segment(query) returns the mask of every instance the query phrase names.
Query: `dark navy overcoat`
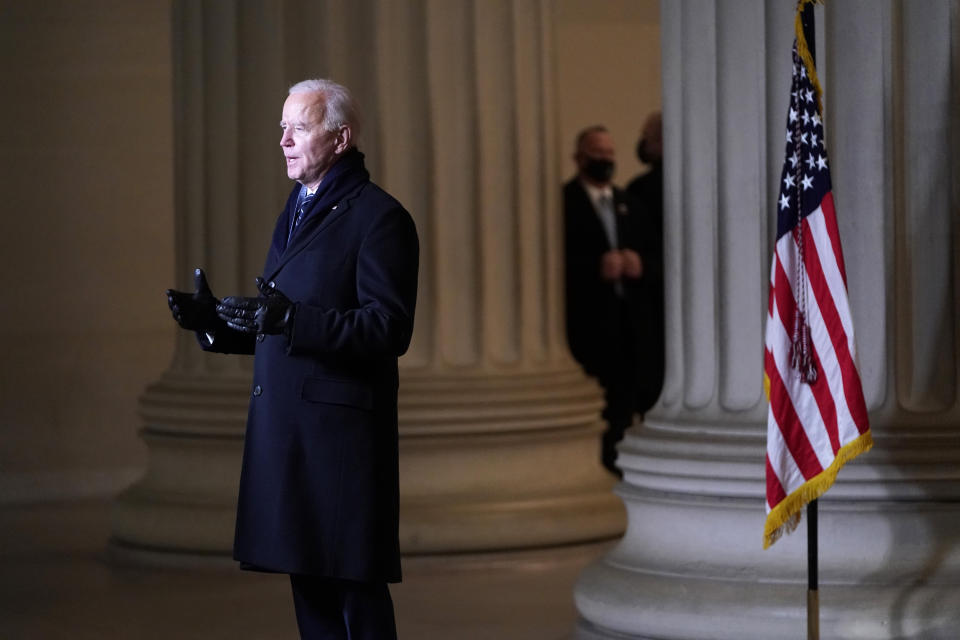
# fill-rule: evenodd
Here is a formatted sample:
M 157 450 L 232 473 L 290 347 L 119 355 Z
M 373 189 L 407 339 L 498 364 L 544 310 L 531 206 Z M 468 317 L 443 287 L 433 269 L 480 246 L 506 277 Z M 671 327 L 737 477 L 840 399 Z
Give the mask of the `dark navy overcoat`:
M 401 578 L 398 537 L 398 487 L 397 358 L 407 349 L 413 328 L 418 266 L 418 239 L 412 218 L 398 202 L 370 181 L 356 150 L 333 167 L 342 170 L 324 197 L 319 196 L 287 246 L 288 230 L 300 187 L 296 185 L 278 222 L 262 276 L 297 304 L 289 334 L 249 336 L 229 331 L 206 346 L 212 351 L 256 352 L 238 501 L 234 557 L 249 568 L 368 581 L 398 582 Z

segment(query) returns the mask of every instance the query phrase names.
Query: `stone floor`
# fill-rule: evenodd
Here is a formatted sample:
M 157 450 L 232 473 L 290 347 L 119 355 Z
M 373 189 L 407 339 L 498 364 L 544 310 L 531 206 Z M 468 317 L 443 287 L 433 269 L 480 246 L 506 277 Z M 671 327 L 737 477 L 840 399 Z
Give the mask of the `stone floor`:
M 108 553 L 109 505 L 105 500 L 75 503 L 0 507 L 0 638 L 5 640 L 206 639 L 265 639 L 297 637 L 287 578 L 240 571 L 227 562 L 192 569 L 134 564 Z M 392 587 L 400 640 L 558 640 L 570 638 L 576 618 L 571 591 L 579 571 L 607 548 L 608 543 L 512 553 L 404 558 L 404 583 Z

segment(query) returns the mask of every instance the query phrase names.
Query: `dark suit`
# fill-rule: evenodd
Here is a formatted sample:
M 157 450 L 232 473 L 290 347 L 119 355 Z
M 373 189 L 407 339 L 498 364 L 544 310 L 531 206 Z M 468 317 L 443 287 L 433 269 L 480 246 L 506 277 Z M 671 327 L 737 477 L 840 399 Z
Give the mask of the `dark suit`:
M 614 284 L 601 278 L 602 255 L 612 248 L 635 250 L 644 260 L 642 212 L 626 192 L 613 188 L 613 200 L 616 223 L 617 247 L 612 247 L 586 190 L 578 179 L 572 179 L 564 188 L 566 312 L 567 334 L 571 353 L 589 375 L 596 377 L 607 393 L 604 414 L 608 427 L 603 439 L 602 461 L 607 468 L 614 470 L 615 446 L 632 420 L 634 412 L 643 408 L 638 406 L 639 390 L 638 366 L 642 356 L 639 338 L 642 333 L 641 312 L 643 279 L 621 279 L 619 292 Z
M 645 254 L 645 275 L 642 290 L 642 302 L 641 311 L 645 329 L 642 335 L 644 356 L 641 371 L 642 404 L 649 408 L 659 396 L 663 384 L 665 361 L 664 345 L 665 339 L 663 257 L 663 179 L 662 164 L 656 164 L 646 173 L 637 177 L 627 185 L 626 190 L 644 209 L 643 242 Z
M 324 177 L 317 196 L 287 245 L 287 238 L 301 186 L 296 184 L 277 223 L 262 275 L 295 303 L 292 325 L 285 334 L 254 336 L 228 330 L 202 342 L 209 351 L 256 353 L 239 492 L 234 556 L 246 568 L 364 583 L 398 582 L 401 577 L 398 535 L 398 487 L 397 358 L 407 349 L 412 333 L 418 269 L 418 239 L 412 219 L 399 203 L 370 181 L 359 152 L 350 150 Z

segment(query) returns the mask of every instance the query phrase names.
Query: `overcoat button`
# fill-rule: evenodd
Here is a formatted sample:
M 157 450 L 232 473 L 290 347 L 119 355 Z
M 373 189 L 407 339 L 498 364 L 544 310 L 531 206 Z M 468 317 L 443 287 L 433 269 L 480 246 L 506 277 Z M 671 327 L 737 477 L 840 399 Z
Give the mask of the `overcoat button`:
M 262 389 L 260 385 L 259 384 L 255 386 L 253 390 L 253 394 L 255 397 L 259 397 L 262 393 Z

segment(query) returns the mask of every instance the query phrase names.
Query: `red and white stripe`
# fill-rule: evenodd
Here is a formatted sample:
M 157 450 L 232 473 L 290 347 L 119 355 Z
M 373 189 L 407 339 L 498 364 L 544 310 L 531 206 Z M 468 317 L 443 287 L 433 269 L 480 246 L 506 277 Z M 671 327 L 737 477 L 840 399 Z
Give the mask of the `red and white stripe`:
M 794 233 L 786 233 L 777 242 L 771 270 L 765 360 L 765 372 L 769 385 L 770 406 L 768 416 L 767 459 L 767 502 L 768 523 L 765 545 L 772 544 L 784 529 L 789 530 L 795 525 L 804 504 L 830 486 L 842 459 L 838 460 L 842 449 L 870 431 L 857 365 L 852 318 L 847 297 L 846 277 L 832 197 L 828 192 L 817 209 L 803 219 L 804 280 L 800 285 L 806 288 L 807 320 L 810 327 L 814 359 L 818 375 L 815 383 L 807 384 L 789 364 L 796 306 L 794 292 L 798 291 L 796 270 L 798 245 Z M 770 521 L 778 524 L 771 530 Z

